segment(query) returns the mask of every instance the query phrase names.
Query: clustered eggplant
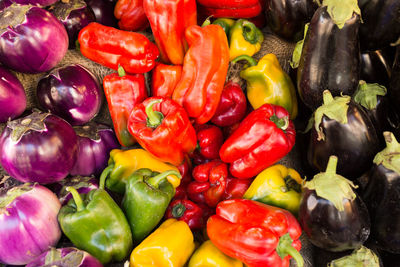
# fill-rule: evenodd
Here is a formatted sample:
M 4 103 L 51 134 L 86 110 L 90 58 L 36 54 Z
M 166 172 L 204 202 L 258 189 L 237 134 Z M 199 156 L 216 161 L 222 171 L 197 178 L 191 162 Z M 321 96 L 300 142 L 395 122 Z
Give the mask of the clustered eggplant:
M 360 80 L 364 80 L 368 83 L 377 83 L 387 87 L 389 84 L 392 68 L 392 61 L 388 53 L 382 50 L 377 50 L 375 51 L 368 51 L 361 53 Z
M 71 193 L 65 189 L 68 187 L 73 187 L 81 194 L 86 194 L 93 190 L 98 188 L 98 181 L 95 177 L 91 176 L 90 177 L 86 176 L 85 177 L 79 176 L 72 176 L 74 177 L 69 177 L 62 180 L 56 183 L 50 185 L 51 190 L 56 193 L 57 196 L 63 206 L 67 204 L 72 197 Z

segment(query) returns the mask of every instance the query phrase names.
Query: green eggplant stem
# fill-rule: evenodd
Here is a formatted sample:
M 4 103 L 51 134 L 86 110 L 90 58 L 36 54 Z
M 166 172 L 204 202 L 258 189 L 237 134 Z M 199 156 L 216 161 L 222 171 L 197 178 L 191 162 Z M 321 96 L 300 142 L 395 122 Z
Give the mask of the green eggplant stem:
M 394 133 L 388 132 L 390 131 L 386 131 L 383 133 L 385 141 L 387 148 L 391 151 L 396 151 L 398 150 L 400 145 L 393 134 Z
M 114 168 L 114 164 L 112 164 L 105 168 L 101 174 L 100 178 L 99 187 L 100 189 L 104 189 L 105 185 L 105 182 L 107 178 Z
M 304 265 L 304 260 L 300 253 L 292 246 L 293 239 L 290 237 L 289 233 L 286 234 L 280 237 L 278 245 L 276 249 L 277 253 L 282 259 L 289 255 L 296 261 L 298 267 L 303 267 Z
M 127 74 L 126 73 L 124 69 L 121 65 L 118 65 L 118 73 L 119 77 L 123 77 Z
M 324 90 L 323 95 L 323 100 L 324 104 L 328 104 L 332 102 L 334 101 L 332 100 L 334 100 L 332 95 L 330 91 L 328 90 Z
M 66 189 L 67 191 L 71 193 L 76 205 L 77 209 L 78 213 L 79 212 L 85 209 L 82 199 L 78 192 L 74 187 L 68 186 Z
M 242 26 L 243 24 L 243 33 L 242 33 L 245 40 L 252 44 L 256 44 L 260 39 L 259 35 L 258 34 L 258 29 L 252 22 L 244 20 Z
M 288 128 L 289 124 L 289 118 L 287 116 L 280 118 L 278 118 L 275 114 L 270 117 L 270 121 L 271 121 L 276 124 L 276 126 L 284 131 Z
M 334 174 L 336 174 L 337 165 L 338 161 L 338 157 L 336 156 L 330 156 L 329 159 L 327 166 L 326 171 L 325 173 Z
M 172 214 L 174 218 L 178 218 L 182 217 L 186 210 L 186 208 L 183 204 L 179 203 L 179 204 L 174 206 L 172 209 Z
M 157 99 L 152 101 L 145 107 L 145 111 L 147 116 L 147 126 L 152 128 L 156 128 L 161 124 L 164 117 L 162 113 L 157 111 L 154 111 L 153 108 L 154 104 L 162 102 L 162 100 L 161 99 Z
M 181 177 L 180 173 L 174 170 L 168 170 L 170 171 L 166 171 L 150 178 L 146 181 L 148 184 L 156 188 L 158 188 L 158 186 L 162 181 L 162 180 L 166 179 L 166 177 L 170 175 L 174 175 L 178 177 L 178 178 L 182 178 Z
M 253 58 L 247 55 L 241 55 L 237 57 L 233 60 L 232 59 L 232 64 L 234 64 L 239 61 L 242 60 L 246 60 L 250 66 L 255 66 L 257 65 L 257 61 Z

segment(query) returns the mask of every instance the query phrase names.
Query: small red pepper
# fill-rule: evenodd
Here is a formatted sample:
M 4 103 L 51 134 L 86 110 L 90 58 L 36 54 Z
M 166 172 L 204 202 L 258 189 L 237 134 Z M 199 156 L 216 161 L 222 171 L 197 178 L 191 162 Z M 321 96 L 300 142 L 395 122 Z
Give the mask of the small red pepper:
M 127 75 L 122 67 L 120 66 L 117 73 L 113 73 L 108 75 L 103 78 L 103 86 L 114 128 L 117 138 L 122 146 L 131 146 L 136 142 L 132 135 L 128 131 L 127 127 L 129 115 L 136 104 L 140 103 L 148 97 L 145 82 L 144 74 L 137 74 Z
M 112 27 L 108 27 L 98 23 L 92 22 L 82 29 L 79 33 L 78 39 L 80 46 L 80 50 L 83 55 L 93 61 L 107 67 L 117 70 L 120 64 L 127 73 L 144 73 L 150 71 L 155 65 L 155 60 L 159 57 L 159 52 L 156 45 L 149 41 L 143 34 L 127 31 L 120 30 Z
M 229 256 L 240 260 L 249 267 L 288 267 L 290 256 L 294 258 L 298 267 L 303 267 L 304 261 L 299 251 L 302 245 L 299 239 L 301 233 L 301 229 L 299 224 L 293 215 L 288 211 L 251 200 L 241 199 L 235 199 L 233 200 L 227 200 L 219 203 L 216 209 L 216 215 L 211 216 L 208 220 L 207 225 L 207 233 L 212 243 L 224 253 Z
M 271 104 L 265 104 L 252 112 L 243 120 L 239 126 L 225 142 L 219 151 L 221 160 L 230 164 L 230 172 L 234 177 L 241 178 L 250 178 L 256 175 L 266 168 L 277 162 L 290 152 L 295 142 L 295 131 L 293 122 L 289 120 L 289 113 L 283 107 Z
M 205 227 L 205 221 L 203 217 L 203 212 L 201 208 L 195 203 L 189 200 L 181 199 L 176 199 L 170 203 L 166 211 L 165 219 L 174 218 L 181 221 L 186 222 L 192 230 L 197 230 L 201 229 Z
M 144 12 L 143 5 L 143 0 L 118 0 L 115 6 L 114 13 L 115 18 L 119 20 L 118 24 L 119 28 L 123 30 L 134 31 L 141 31 L 146 29 L 149 25 L 148 20 Z
M 229 177 L 227 180 L 227 184 L 225 192 L 222 198 L 223 200 L 236 199 L 241 199 L 247 190 L 250 186 L 253 180 L 254 179 L 240 179 Z
M 157 63 L 156 67 L 152 70 L 152 96 L 159 96 L 171 98 L 174 90 L 179 81 L 181 77 L 182 71 L 182 65 L 168 65 L 160 63 Z
M 231 82 L 226 83 L 222 92 L 221 99 L 216 111 L 214 115 L 211 120 L 211 122 L 218 126 L 222 127 L 229 126 L 241 121 L 244 117 L 246 113 L 247 105 L 247 99 L 242 89 L 239 84 L 229 81 Z
M 196 151 L 198 151 L 201 155 L 207 159 L 219 159 L 219 151 L 224 141 L 222 132 L 220 128 L 216 126 L 207 124 L 203 124 L 201 125 L 195 125 L 194 129 L 195 128 L 197 136 L 197 147 Z
M 196 134 L 194 129 L 190 122 L 184 109 L 171 99 L 162 97 L 150 97 L 140 104 L 136 105 L 129 116 L 128 125 L 128 129 L 142 147 L 159 159 L 163 161 L 168 162 L 176 166 L 182 164 L 186 154 L 192 152 L 196 146 Z

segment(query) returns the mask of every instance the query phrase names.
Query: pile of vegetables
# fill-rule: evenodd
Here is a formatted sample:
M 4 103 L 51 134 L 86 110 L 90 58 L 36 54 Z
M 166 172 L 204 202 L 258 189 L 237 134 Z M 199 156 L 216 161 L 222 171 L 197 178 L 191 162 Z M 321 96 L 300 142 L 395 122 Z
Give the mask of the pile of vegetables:
M 400 0 L 237 0 L 233 1 L 199 0 L 101 0 L 1 0 L 0 6 L 0 122 L 6 124 L 0 136 L 0 165 L 18 185 L 0 189 L 0 263 L 9 265 L 44 266 L 99 266 L 125 263 L 132 267 L 267 266 L 275 267 L 304 266 L 305 261 L 300 253 L 302 233 L 317 249 L 334 256 L 320 266 L 383 266 L 382 259 L 400 254 L 400 141 Z M 289 74 L 282 68 L 277 56 L 263 52 L 265 33 L 263 27 L 295 46 Z M 76 49 L 86 58 L 114 71 L 100 80 L 88 69 L 78 64 L 58 65 L 69 49 Z M 37 82 L 36 95 L 38 109 L 27 110 L 27 98 L 23 84 L 15 77 L 15 72 L 43 74 Z M 295 148 L 302 154 L 297 160 L 303 168 L 296 170 L 280 162 Z M 95 122 L 102 106 L 107 106 L 112 125 Z M 240 78 L 228 79 L 231 66 L 240 67 Z M 151 32 L 154 42 L 141 32 Z

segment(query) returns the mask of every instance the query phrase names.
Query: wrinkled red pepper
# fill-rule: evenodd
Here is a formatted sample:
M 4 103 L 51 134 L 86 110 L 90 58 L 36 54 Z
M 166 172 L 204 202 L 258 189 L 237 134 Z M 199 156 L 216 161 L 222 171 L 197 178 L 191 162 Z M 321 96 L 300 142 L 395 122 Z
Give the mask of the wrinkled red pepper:
M 103 86 L 115 132 L 116 135 L 119 142 L 122 146 L 130 146 L 137 142 L 128 131 L 127 127 L 129 115 L 136 104 L 140 103 L 148 97 L 145 82 L 144 74 L 137 74 L 127 75 L 121 65 L 117 73 L 113 73 L 108 75 L 103 78 Z
M 211 122 L 218 126 L 222 127 L 229 126 L 241 121 L 244 117 L 246 113 L 247 105 L 247 99 L 242 89 L 239 84 L 229 81 L 231 82 L 226 83 L 222 92 L 220 102 L 214 115 L 211 120 Z
M 174 90 L 179 81 L 181 77 L 182 71 L 182 65 L 168 65 L 160 63 L 157 63 L 156 67 L 152 70 L 152 87 L 151 85 L 152 92 L 152 96 L 159 96 L 171 98 Z
M 145 13 L 148 19 L 157 45 L 160 51 L 161 59 L 164 63 L 171 63 L 175 65 L 182 65 L 183 63 L 186 50 L 186 44 L 184 36 L 185 29 L 191 25 L 197 25 L 197 19 L 196 0 L 143 0 L 143 5 Z
M 228 176 L 227 183 L 227 184 L 225 192 L 222 198 L 223 200 L 236 199 L 241 199 L 247 190 L 250 186 L 253 180 L 254 179 L 240 179 L 229 177 Z
M 227 200 L 219 203 L 216 209 L 216 215 L 211 216 L 208 220 L 207 225 L 207 233 L 212 243 L 224 253 L 241 261 L 249 267 L 288 267 L 290 256 L 294 258 L 298 267 L 302 267 L 304 262 L 302 257 L 299 252 L 301 245 L 299 238 L 301 234 L 301 229 L 299 224 L 293 215 L 288 211 L 251 200 L 239 199 Z
M 129 116 L 128 125 L 128 130 L 141 146 L 156 157 L 164 162 L 168 162 L 176 166 L 182 164 L 186 154 L 192 152 L 196 146 L 196 134 L 194 129 L 190 122 L 184 109 L 171 99 L 162 97 L 150 97 L 140 104 L 136 105 Z
M 205 221 L 203 215 L 203 210 L 195 203 L 189 200 L 180 199 L 176 199 L 170 203 L 166 211 L 165 217 L 166 219 L 173 218 L 186 222 L 192 230 L 197 230 L 205 228 Z
M 117 70 L 119 66 L 122 66 L 127 73 L 144 73 L 149 71 L 155 66 L 155 62 L 159 55 L 159 52 L 156 45 L 149 41 L 143 34 L 127 31 L 120 30 L 112 27 L 105 26 L 96 22 L 92 22 L 81 30 L 78 37 L 81 53 L 86 57 L 95 62 L 112 69 Z
M 143 0 L 118 0 L 115 6 L 114 13 L 115 18 L 119 20 L 118 24 L 119 28 L 123 30 L 134 31 L 141 31 L 146 29 L 149 25 L 149 23 L 143 8 Z
M 219 159 L 219 151 L 224 141 L 223 136 L 221 129 L 216 126 L 207 124 L 203 124 L 201 125 L 195 125 L 194 129 L 195 128 L 197 136 L 197 147 L 196 151 L 201 155 L 207 159 Z
M 225 142 L 220 149 L 220 156 L 221 160 L 230 164 L 230 172 L 234 177 L 241 178 L 250 178 L 256 175 L 266 168 L 277 162 L 290 152 L 295 142 L 295 130 L 293 122 L 289 120 L 289 113 L 283 107 L 270 104 L 266 104 L 253 111 L 241 122 L 239 126 Z

